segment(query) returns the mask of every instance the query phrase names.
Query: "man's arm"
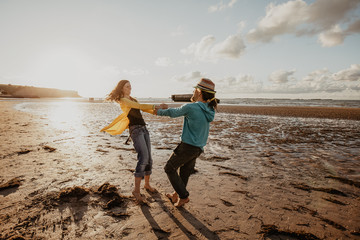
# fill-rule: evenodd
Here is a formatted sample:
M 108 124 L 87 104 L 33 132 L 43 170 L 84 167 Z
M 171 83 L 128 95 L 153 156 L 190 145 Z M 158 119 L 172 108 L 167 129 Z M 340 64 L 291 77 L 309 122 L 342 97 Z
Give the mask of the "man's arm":
M 160 116 L 168 116 L 174 118 L 182 116 L 186 116 L 188 113 L 189 108 L 188 104 L 186 104 L 182 106 L 177 108 L 162 109 L 158 109 L 156 114 Z

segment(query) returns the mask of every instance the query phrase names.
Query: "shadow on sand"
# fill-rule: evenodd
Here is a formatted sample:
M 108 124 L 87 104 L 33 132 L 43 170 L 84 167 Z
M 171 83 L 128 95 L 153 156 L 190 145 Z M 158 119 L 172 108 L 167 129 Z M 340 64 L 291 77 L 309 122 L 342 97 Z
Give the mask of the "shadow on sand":
M 186 228 L 179 218 L 175 216 L 176 212 L 180 213 L 183 217 L 185 219 L 201 234 L 208 239 L 213 239 L 218 240 L 220 239 L 217 234 L 209 229 L 200 221 L 190 213 L 190 212 L 183 208 L 170 207 L 165 204 L 167 200 L 163 200 L 161 193 L 152 194 L 152 197 L 159 206 L 164 210 L 177 226 L 186 236 L 189 239 L 198 239 L 190 230 Z M 144 215 L 150 224 L 154 232 L 158 239 L 168 239 L 171 233 L 163 230 L 158 224 L 153 217 L 150 211 L 150 207 L 147 205 L 141 205 L 141 209 Z

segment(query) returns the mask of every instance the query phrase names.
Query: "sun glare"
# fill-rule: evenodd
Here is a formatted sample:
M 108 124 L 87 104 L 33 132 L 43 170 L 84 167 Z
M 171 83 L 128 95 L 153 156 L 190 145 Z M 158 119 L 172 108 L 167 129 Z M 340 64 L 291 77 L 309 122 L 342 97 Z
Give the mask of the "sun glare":
M 58 129 L 77 129 L 77 131 L 82 128 L 81 127 L 82 111 L 81 111 L 77 102 L 72 102 L 68 101 L 70 102 L 59 102 L 52 104 L 54 105 L 50 113 L 49 112 L 49 117 L 53 125 Z
M 91 77 L 91 72 L 88 70 L 93 68 L 93 64 L 91 62 L 91 58 L 75 49 L 60 47 L 61 48 L 53 47 L 39 54 L 32 64 L 30 69 L 32 77 L 32 82 L 37 85 L 67 90 L 77 90 L 84 86 L 86 82 L 88 82 Z

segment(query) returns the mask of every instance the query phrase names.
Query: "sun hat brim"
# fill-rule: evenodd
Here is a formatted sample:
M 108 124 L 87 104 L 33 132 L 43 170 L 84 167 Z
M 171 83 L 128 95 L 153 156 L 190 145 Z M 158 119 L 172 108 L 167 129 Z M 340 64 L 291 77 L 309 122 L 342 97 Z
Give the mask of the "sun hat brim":
M 197 88 L 202 90 L 206 92 L 212 93 L 216 93 L 216 91 L 211 89 L 209 89 L 205 87 L 197 85 L 198 86 L 194 86 L 194 88 Z

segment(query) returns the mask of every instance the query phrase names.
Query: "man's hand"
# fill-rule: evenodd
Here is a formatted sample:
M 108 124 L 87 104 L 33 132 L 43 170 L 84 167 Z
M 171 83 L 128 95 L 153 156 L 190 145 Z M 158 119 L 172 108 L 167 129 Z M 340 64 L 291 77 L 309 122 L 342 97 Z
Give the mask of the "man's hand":
M 161 109 L 168 109 L 168 105 L 164 103 L 163 102 L 160 106 Z
M 159 105 L 155 105 L 155 109 L 154 114 L 157 115 L 158 108 L 159 109 L 168 109 L 168 105 L 163 103 Z

